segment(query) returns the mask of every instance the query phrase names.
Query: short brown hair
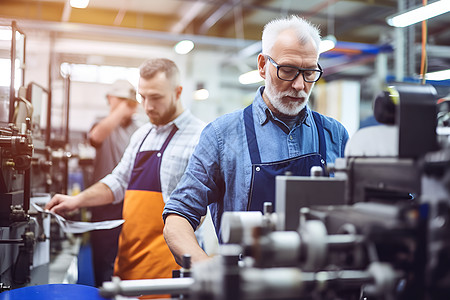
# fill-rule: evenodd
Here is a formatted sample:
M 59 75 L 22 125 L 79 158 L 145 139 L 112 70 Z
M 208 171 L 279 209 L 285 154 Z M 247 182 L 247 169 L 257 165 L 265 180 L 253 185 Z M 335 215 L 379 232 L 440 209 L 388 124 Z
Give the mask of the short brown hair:
M 171 60 L 164 58 L 153 58 L 145 61 L 141 64 L 140 68 L 140 76 L 145 79 L 149 79 L 153 78 L 156 74 L 160 72 L 164 72 L 167 78 L 171 80 L 175 86 L 180 85 L 180 77 L 179 70 L 175 63 Z

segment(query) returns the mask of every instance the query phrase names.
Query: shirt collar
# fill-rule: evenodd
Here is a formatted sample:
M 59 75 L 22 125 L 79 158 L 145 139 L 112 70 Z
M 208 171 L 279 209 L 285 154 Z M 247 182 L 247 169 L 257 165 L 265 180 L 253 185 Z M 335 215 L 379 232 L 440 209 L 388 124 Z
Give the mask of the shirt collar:
M 271 110 L 270 110 L 262 97 L 262 96 L 265 86 L 261 86 L 258 90 L 254 99 L 253 105 L 253 109 L 255 110 L 257 118 L 258 118 L 258 122 L 262 125 L 266 124 L 270 119 L 274 120 L 275 118 Z M 309 116 L 311 116 L 311 112 L 309 107 L 307 104 L 305 114 L 302 120 L 302 124 L 303 123 L 309 127 L 311 123 Z

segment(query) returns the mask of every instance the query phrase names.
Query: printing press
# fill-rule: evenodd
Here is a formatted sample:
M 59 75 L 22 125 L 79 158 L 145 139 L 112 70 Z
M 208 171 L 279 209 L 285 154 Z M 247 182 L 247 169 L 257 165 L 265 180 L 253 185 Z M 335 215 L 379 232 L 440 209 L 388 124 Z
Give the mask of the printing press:
M 48 282 L 49 245 L 49 231 L 50 221 L 49 217 L 41 214 L 34 214 L 30 205 L 31 201 L 31 191 L 34 184 L 31 177 L 33 163 L 38 163 L 35 154 L 32 132 L 32 105 L 25 97 L 25 91 L 22 87 L 18 96 L 12 88 L 11 94 L 2 93 L 1 103 L 3 110 L 0 129 L 0 159 L 1 163 L 0 186 L 0 291 L 24 286 L 28 284 L 42 284 Z M 15 58 L 10 61 L 15 62 Z
M 222 239 L 224 243 L 220 248 L 220 255 L 191 267 L 188 254 L 177 278 L 122 281 L 117 278 L 103 284 L 99 294 L 105 297 L 136 297 L 140 295 L 171 294 L 173 299 L 319 299 L 446 299 L 450 293 L 450 152 L 447 135 L 437 135 L 437 98 L 435 89 L 431 86 L 398 84 L 379 95 L 373 104 L 377 118 L 385 124 L 375 130 L 387 130 L 394 134 L 381 134 L 385 142 L 392 144 L 395 155 L 369 155 L 365 152 L 352 152 L 328 167 L 333 176 L 325 178 L 321 169 L 312 169 L 311 177 L 281 176 L 276 177 L 276 200 L 265 204 L 264 212 L 225 212 L 222 219 Z
M 57 247 L 62 237 L 62 233 L 57 226 L 52 226 L 52 221 L 49 214 L 38 212 L 32 204 L 43 206 L 50 198 L 50 192 L 56 190 L 66 178 L 61 175 L 67 173 L 67 169 L 58 168 L 54 166 L 62 159 L 56 154 L 62 150 L 55 148 L 51 141 L 51 110 L 50 93 L 48 89 L 34 82 L 24 85 L 25 63 L 25 48 L 26 36 L 13 22 L 11 28 L 12 37 L 11 52 L 11 65 L 12 74 L 10 87 L 1 87 L 0 94 L 0 160 L 1 164 L 0 181 L 0 292 L 27 286 L 45 284 L 49 283 L 50 258 L 52 249 Z M 19 72 L 18 76 L 14 76 L 14 72 Z M 50 245 L 50 238 L 52 234 L 52 245 Z

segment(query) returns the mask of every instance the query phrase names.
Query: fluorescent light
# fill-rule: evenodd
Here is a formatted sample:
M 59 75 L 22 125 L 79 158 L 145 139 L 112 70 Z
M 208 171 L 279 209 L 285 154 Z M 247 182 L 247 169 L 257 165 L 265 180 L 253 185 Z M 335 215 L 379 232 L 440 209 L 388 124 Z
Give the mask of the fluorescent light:
M 403 13 L 388 17 L 386 20 L 389 25 L 396 27 L 405 27 L 422 21 L 448 12 L 450 11 L 450 0 L 441 0 L 425 6 L 419 7 Z
M 450 69 L 446 69 L 448 70 L 445 70 L 429 73 L 426 74 L 425 77 L 428 80 L 440 81 L 443 80 L 450 80 Z
M 330 50 L 334 48 L 336 44 L 337 41 L 334 35 L 328 35 L 321 40 L 319 47 L 319 53 L 322 53 Z
M 190 52 L 194 47 L 194 43 L 192 41 L 188 40 L 182 40 L 176 44 L 174 48 L 176 53 L 181 54 L 186 54 Z
M 70 6 L 74 8 L 79 8 L 83 9 L 87 7 L 89 3 L 89 0 L 70 0 Z
M 203 89 L 199 89 L 194 92 L 194 97 L 193 95 L 194 100 L 205 100 L 209 98 L 209 91 L 207 89 L 201 88 Z
M 247 72 L 239 76 L 239 82 L 242 84 L 251 84 L 260 82 L 264 80 L 259 74 L 259 70 L 254 70 Z

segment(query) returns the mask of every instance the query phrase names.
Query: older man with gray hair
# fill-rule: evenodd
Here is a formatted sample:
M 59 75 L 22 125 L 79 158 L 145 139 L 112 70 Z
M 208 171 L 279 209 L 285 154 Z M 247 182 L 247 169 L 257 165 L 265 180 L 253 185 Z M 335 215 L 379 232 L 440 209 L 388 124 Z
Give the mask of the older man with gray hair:
M 221 233 L 220 227 L 222 212 L 229 211 L 263 210 L 263 202 L 275 202 L 275 176 L 290 172 L 294 175 L 309 175 L 312 166 L 324 167 L 327 162 L 331 163 L 343 155 L 348 136 L 346 129 L 337 121 L 313 111 L 306 105 L 314 85 L 321 77 L 322 70 L 318 62 L 320 37 L 318 29 L 300 17 L 292 16 L 287 18 L 273 20 L 265 26 L 262 37 L 262 53 L 258 54 L 257 63 L 260 76 L 265 79 L 265 85 L 259 88 L 252 104 L 246 108 L 220 117 L 206 127 L 188 165 L 186 172 L 166 204 L 163 215 L 165 219 L 164 236 L 178 263 L 181 263 L 183 254 L 190 254 L 193 263 L 209 258 L 196 243 L 194 232 L 209 206 L 218 238 Z

